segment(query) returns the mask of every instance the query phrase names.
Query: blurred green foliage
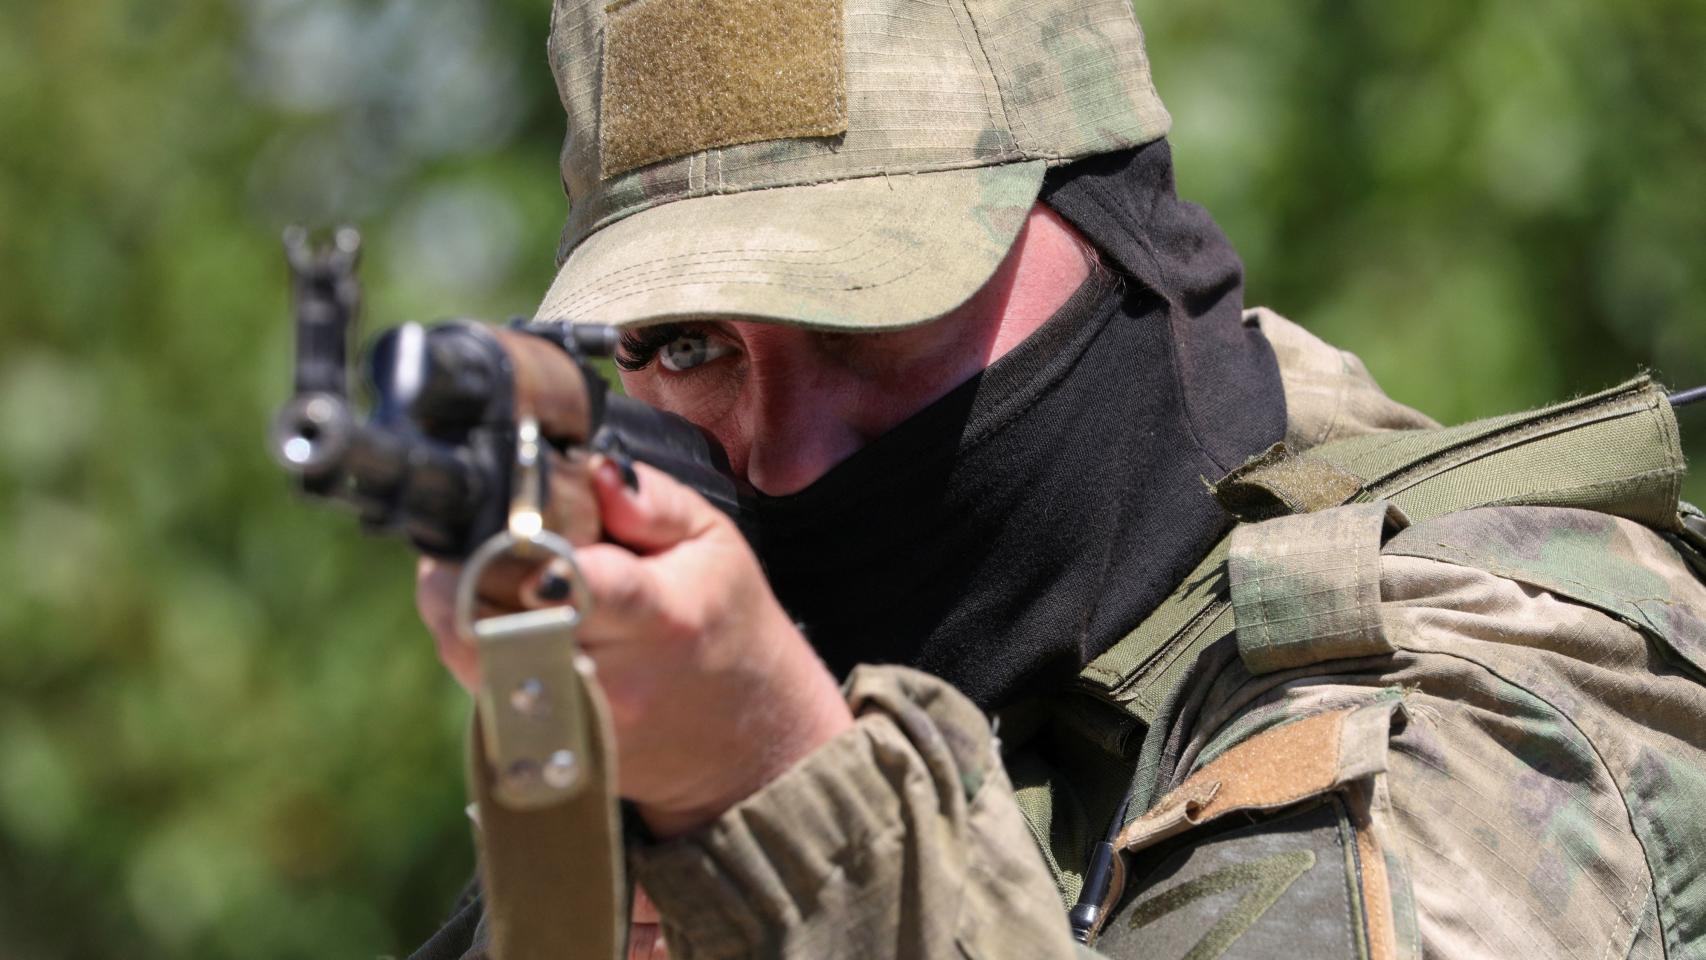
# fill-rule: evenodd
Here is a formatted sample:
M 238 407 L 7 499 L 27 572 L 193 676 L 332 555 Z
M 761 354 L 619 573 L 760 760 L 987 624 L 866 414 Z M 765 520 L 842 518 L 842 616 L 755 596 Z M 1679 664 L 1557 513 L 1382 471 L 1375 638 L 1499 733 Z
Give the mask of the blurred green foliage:
M 543 57 L 546 4 L 519 0 L 97 0 L 25 3 L 0 6 L 0 890 L 0 937 L 10 957 L 357 957 L 404 953 L 430 933 L 471 866 L 459 778 L 464 699 L 442 673 L 412 612 L 410 559 L 401 546 L 361 541 L 344 519 L 297 506 L 262 450 L 263 425 L 287 387 L 288 328 L 277 232 L 286 222 L 358 221 L 368 234 L 369 321 L 525 312 L 548 283 L 562 203 L 554 168 L 561 121 Z M 1395 395 L 1454 422 L 1609 385 L 1648 365 L 1678 386 L 1706 380 L 1706 218 L 1706 6 L 1686 0 L 1481 2 L 1162 5 L 1139 0 L 1161 91 L 1173 110 L 1181 191 L 1214 210 L 1247 258 L 1251 294 L 1360 354 Z M 1684 414 L 1685 435 L 1706 438 L 1706 409 Z

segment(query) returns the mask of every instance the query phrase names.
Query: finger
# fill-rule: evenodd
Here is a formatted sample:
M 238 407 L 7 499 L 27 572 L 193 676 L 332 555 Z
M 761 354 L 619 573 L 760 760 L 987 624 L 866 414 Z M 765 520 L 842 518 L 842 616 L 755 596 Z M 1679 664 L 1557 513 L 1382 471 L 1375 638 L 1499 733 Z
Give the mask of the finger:
M 639 479 L 638 489 L 626 487 L 616 466 L 605 458 L 596 467 L 593 474 L 593 487 L 598 499 L 607 534 L 614 540 L 644 554 L 657 553 L 703 534 L 721 520 L 721 514 L 698 494 L 663 472 L 643 463 L 635 464 Z
M 580 448 L 571 448 L 566 454 L 552 456 L 549 478 L 549 492 L 544 505 L 546 526 L 562 535 L 573 545 L 580 546 L 601 540 L 600 518 L 590 480 L 593 464 Z
M 586 594 L 574 603 L 583 614 L 579 633 L 583 644 L 592 649 L 631 640 L 638 636 L 660 634 L 665 626 L 664 598 L 659 592 L 655 575 L 640 558 L 617 544 L 598 544 L 577 551 L 577 563 Z
M 454 605 L 455 588 L 461 572 L 461 566 L 423 557 L 417 563 L 416 604 L 419 615 L 433 636 L 439 659 L 461 686 L 471 693 L 477 688 L 479 680 L 478 656 L 475 648 L 457 629 Z
M 660 927 L 661 918 L 655 905 L 641 886 L 635 885 L 633 892 L 633 901 L 631 909 L 629 960 L 659 960 L 667 956 Z
M 524 606 L 531 610 L 564 605 L 580 605 L 586 598 L 576 594 L 573 575 L 568 563 L 561 559 L 555 559 L 541 568 L 523 583 L 520 590 L 520 598 Z
M 652 923 L 642 923 L 636 922 L 630 926 L 628 960 L 668 960 L 667 948 L 659 925 Z
M 539 561 L 511 554 L 502 554 L 492 559 L 483 571 L 476 589 L 477 598 L 483 603 L 491 605 L 501 610 L 513 611 L 524 607 L 525 586 L 535 578 L 540 568 Z M 454 569 L 460 574 L 461 565 L 454 565 Z

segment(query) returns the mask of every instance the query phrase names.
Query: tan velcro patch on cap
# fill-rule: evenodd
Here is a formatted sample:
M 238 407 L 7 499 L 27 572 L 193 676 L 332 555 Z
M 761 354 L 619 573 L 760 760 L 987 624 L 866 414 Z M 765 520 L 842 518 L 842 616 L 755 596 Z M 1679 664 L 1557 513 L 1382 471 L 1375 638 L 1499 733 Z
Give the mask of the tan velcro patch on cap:
M 606 178 L 637 167 L 715 147 L 785 138 L 835 135 L 847 131 L 842 0 L 619 0 L 607 7 L 600 116 L 601 175 Z

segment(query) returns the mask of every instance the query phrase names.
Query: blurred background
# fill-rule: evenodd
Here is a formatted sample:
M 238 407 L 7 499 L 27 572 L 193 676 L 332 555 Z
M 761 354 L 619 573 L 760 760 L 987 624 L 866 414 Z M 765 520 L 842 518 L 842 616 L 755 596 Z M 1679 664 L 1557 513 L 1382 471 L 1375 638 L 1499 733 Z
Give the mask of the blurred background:
M 472 866 L 459 767 L 465 700 L 442 672 L 412 611 L 410 555 L 399 545 L 360 541 L 346 519 L 297 505 L 263 451 L 263 427 L 288 386 L 287 299 L 277 238 L 284 223 L 358 223 L 367 234 L 368 329 L 409 319 L 527 312 L 547 285 L 563 206 L 555 167 L 562 122 L 544 58 L 546 0 L 26 0 L 0 5 L 0 937 L 5 957 L 368 957 L 405 954 L 433 931 Z M 1173 112 L 1181 192 L 1215 212 L 1247 259 L 1250 303 L 1267 303 L 1362 356 L 1391 393 L 1449 422 L 1530 406 L 1611 384 L 1649 366 L 1675 387 L 1706 382 L 1706 5 L 1690 0 L 1464 0 L 1177 4 L 1138 0 L 1161 92 Z M 1706 408 L 1683 414 L 1693 458 L 1706 456 Z

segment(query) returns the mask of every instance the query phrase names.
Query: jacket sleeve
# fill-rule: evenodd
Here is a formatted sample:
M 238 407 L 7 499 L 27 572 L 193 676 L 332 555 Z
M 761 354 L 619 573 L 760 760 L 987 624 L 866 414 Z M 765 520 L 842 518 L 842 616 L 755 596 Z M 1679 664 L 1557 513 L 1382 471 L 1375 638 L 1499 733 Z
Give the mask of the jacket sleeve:
M 848 684 L 856 725 L 698 833 L 632 853 L 636 877 L 659 906 L 671 956 L 680 960 L 763 956 L 797 958 L 1072 957 L 1078 951 L 1051 878 L 1015 802 L 987 718 L 953 688 L 927 675 L 896 667 L 858 669 Z

